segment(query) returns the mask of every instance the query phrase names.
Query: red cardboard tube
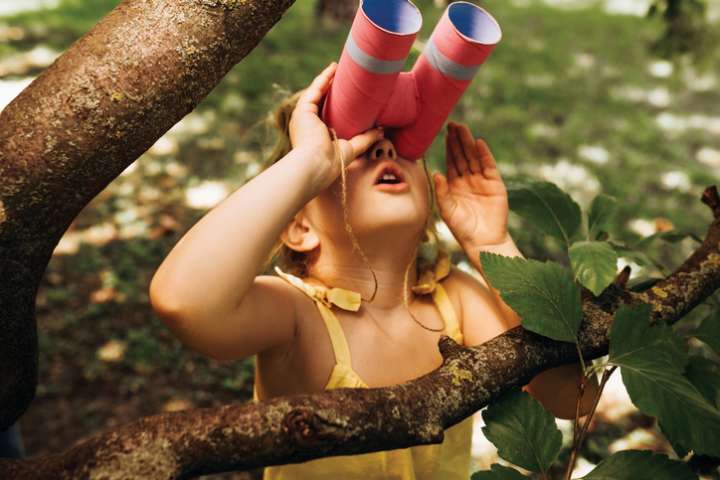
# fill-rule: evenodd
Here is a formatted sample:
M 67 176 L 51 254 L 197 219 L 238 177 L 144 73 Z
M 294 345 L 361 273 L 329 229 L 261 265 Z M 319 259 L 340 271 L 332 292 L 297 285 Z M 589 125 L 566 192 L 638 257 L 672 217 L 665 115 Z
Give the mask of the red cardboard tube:
M 485 10 L 469 2 L 455 2 L 448 6 L 429 39 L 423 52 L 413 67 L 412 72 L 420 97 L 419 111 L 415 121 L 397 130 L 393 139 L 398 154 L 408 159 L 417 159 L 423 156 L 430 146 L 454 107 L 472 81 L 479 68 L 486 60 L 502 37 L 502 31 L 497 21 Z
M 336 71 L 334 80 L 322 106 L 322 118 L 328 126 L 334 128 L 339 138 L 348 139 L 375 126 L 380 113 L 386 106 L 394 91 L 399 74 L 404 69 L 406 59 L 422 23 L 422 16 L 417 7 L 409 0 L 362 0 L 353 22 Z M 399 119 L 406 123 L 417 115 L 417 107 L 412 118 L 406 115 Z

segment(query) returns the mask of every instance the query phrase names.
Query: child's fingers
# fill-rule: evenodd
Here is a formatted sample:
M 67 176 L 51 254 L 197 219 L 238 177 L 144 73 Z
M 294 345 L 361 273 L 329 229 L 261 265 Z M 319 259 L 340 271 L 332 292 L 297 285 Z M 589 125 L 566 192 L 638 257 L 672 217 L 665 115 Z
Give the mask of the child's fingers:
M 444 218 L 456 208 L 456 202 L 452 195 L 449 195 L 449 190 L 448 179 L 439 172 L 435 172 L 432 177 L 435 187 L 437 205 L 441 215 Z
M 362 155 L 373 145 L 384 138 L 384 131 L 380 128 L 374 128 L 361 134 L 355 136 L 349 140 L 353 153 L 352 160 Z
M 454 180 L 458 175 L 458 173 L 454 163 L 453 157 L 454 155 L 450 146 L 450 134 L 449 129 L 446 134 L 445 141 L 446 158 L 447 176 L 448 181 Z
M 481 156 L 471 132 L 467 126 L 463 125 L 459 125 L 456 127 L 459 134 L 459 139 L 467 161 L 469 170 L 471 173 L 482 174 Z
M 443 201 L 447 194 L 449 188 L 447 182 L 449 181 L 439 172 L 435 172 L 432 177 L 435 185 L 435 190 L 438 200 Z
M 475 142 L 480 153 L 480 159 L 483 170 L 483 175 L 487 178 L 496 179 L 500 179 L 501 177 L 499 170 L 497 167 L 496 161 L 486 142 L 481 137 Z
M 297 107 L 305 111 L 311 111 L 318 114 L 318 104 L 328 89 L 330 82 L 336 70 L 337 65 L 334 61 L 320 73 L 305 90 L 298 100 Z
M 449 139 L 448 139 L 453 159 L 457 172 L 460 176 L 467 175 L 471 173 L 463 150 L 460 144 L 457 130 L 453 124 L 448 124 Z

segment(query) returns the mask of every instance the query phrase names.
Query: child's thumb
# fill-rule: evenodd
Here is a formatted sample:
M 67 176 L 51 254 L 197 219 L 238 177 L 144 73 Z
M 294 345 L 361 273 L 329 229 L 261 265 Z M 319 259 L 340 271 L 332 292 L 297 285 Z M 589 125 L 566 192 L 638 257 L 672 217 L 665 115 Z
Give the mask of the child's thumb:
M 448 190 L 447 180 L 441 173 L 437 172 L 433 174 L 433 178 L 438 199 L 444 199 L 446 195 Z

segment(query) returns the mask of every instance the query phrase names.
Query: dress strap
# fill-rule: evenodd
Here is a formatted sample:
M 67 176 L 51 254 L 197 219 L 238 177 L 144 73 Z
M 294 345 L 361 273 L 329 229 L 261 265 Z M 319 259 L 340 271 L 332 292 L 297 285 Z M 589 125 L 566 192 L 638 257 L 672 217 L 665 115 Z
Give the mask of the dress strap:
M 349 290 L 338 288 L 328 289 L 324 287 L 311 285 L 298 277 L 283 271 L 276 265 L 275 270 L 279 276 L 298 288 L 313 299 L 320 312 L 331 340 L 332 346 L 337 363 L 352 370 L 350 351 L 343 330 L 337 317 L 331 310 L 331 305 L 334 304 L 347 310 L 355 311 L 359 310 L 361 298 L 359 293 Z
M 435 263 L 434 268 L 426 269 L 421 273 L 417 285 L 411 288 L 415 293 L 422 294 L 431 294 L 444 322 L 446 333 L 458 343 L 463 345 L 463 336 L 459 326 L 459 322 L 451 301 L 444 287 L 442 286 L 441 281 L 449 275 L 451 271 L 451 263 L 449 254 L 443 250 L 439 250 L 437 259 Z
M 337 365 L 343 365 L 352 371 L 350 350 L 343 331 L 339 321 L 335 314 L 324 304 L 318 301 L 317 304 L 330 337 Z
M 433 299 L 440 312 L 444 322 L 447 334 L 457 342 L 462 345 L 464 344 L 463 334 L 459 326 L 459 322 L 451 301 L 444 287 L 438 282 L 433 291 Z

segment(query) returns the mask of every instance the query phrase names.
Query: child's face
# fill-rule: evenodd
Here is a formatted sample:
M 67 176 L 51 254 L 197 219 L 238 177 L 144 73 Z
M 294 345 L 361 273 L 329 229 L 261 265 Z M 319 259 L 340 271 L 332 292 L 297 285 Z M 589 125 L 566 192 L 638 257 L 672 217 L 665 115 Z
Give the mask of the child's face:
M 385 245 L 391 249 L 394 241 L 410 242 L 422 236 L 429 212 L 429 186 L 423 166 L 422 159 L 410 160 L 398 156 L 390 139 L 385 139 L 376 143 L 362 156 L 356 158 L 347 166 L 346 173 L 348 222 L 363 245 Z M 307 213 L 321 240 L 349 242 L 348 235 L 345 231 L 341 199 L 342 179 L 340 175 L 333 184 L 307 204 Z M 391 185 L 377 183 L 388 168 L 396 170 L 402 178 L 402 184 Z

